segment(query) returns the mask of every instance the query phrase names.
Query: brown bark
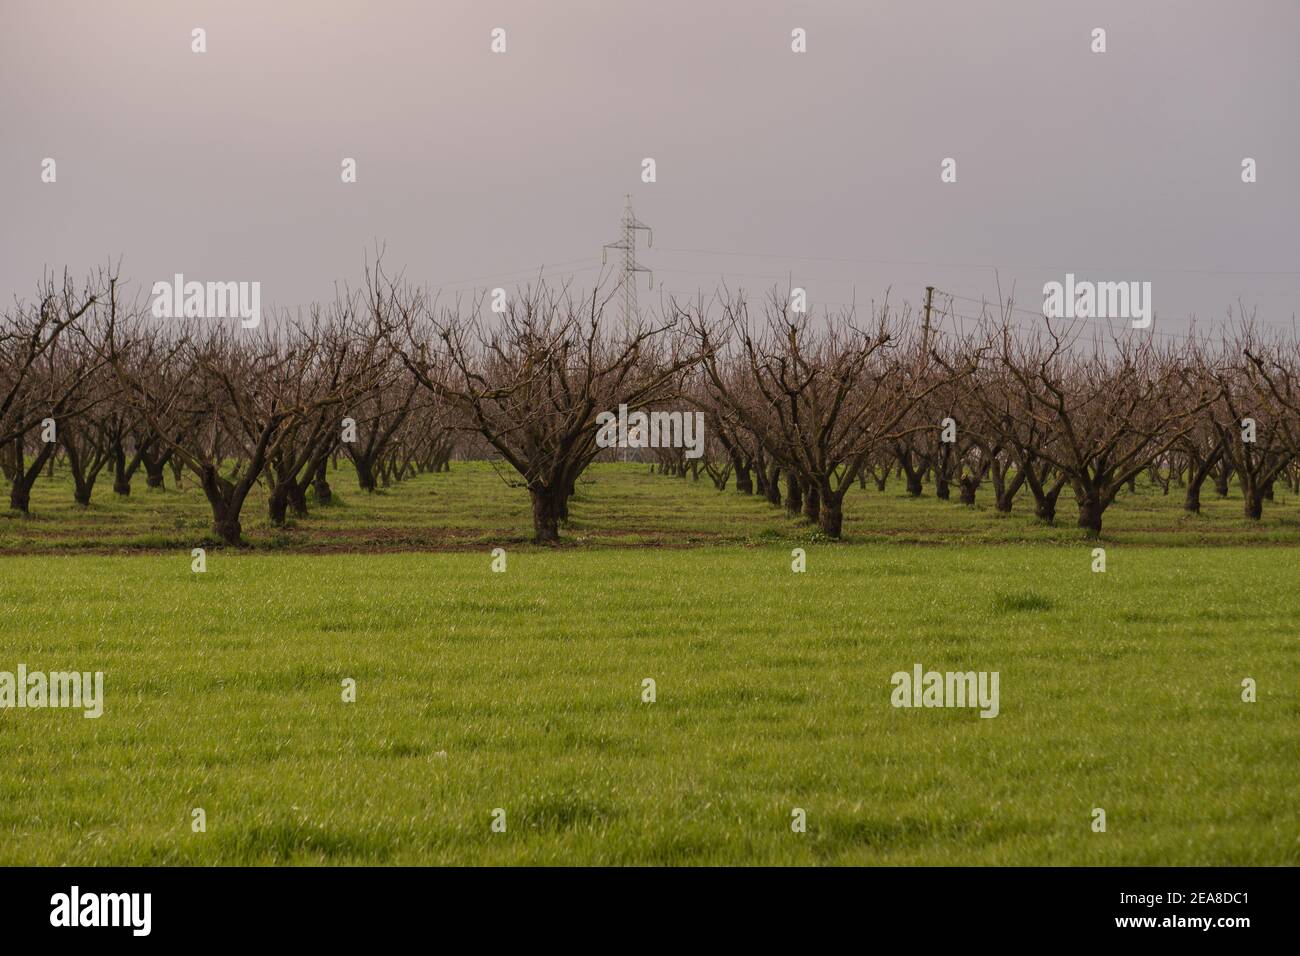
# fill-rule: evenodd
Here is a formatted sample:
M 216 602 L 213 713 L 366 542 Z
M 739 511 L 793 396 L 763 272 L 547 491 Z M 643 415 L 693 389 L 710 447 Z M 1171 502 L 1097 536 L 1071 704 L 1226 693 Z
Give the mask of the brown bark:
M 539 487 L 529 489 L 530 493 L 534 531 L 534 544 L 553 544 L 559 541 L 559 495 L 549 489 Z
M 787 488 L 785 500 L 785 507 L 787 512 L 792 515 L 798 515 L 802 508 L 803 502 L 802 487 L 799 477 L 792 471 L 786 471 L 786 478 Z

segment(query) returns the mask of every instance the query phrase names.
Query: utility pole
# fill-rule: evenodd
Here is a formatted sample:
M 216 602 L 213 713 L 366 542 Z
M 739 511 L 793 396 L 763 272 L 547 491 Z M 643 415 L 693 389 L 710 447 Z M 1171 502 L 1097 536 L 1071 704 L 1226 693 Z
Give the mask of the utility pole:
M 923 334 L 920 360 L 923 365 L 929 353 L 929 342 L 931 334 L 931 315 L 933 286 L 927 286 L 924 304 L 923 327 Z
M 636 232 L 641 229 L 648 233 L 647 248 L 653 245 L 653 233 L 651 227 L 637 220 L 632 210 L 631 195 L 627 194 L 625 208 L 621 222 L 622 230 L 622 238 L 615 242 L 605 244 L 602 250 L 602 265 L 606 262 L 607 251 L 611 249 L 623 251 L 622 277 L 621 282 L 623 291 L 622 310 L 624 322 L 634 320 L 638 314 L 635 273 L 640 272 L 647 272 L 650 276 L 648 289 L 653 287 L 653 279 L 652 270 L 637 263 L 636 256 Z
M 930 336 L 931 326 L 931 318 L 932 298 L 934 287 L 927 285 L 924 305 L 923 346 L 928 353 L 928 344 Z

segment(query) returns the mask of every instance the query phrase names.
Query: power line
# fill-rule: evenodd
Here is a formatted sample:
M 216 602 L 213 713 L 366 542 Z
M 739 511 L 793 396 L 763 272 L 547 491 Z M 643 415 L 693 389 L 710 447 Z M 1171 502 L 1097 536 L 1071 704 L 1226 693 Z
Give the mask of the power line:
M 995 317 L 996 313 L 977 315 L 958 311 L 950 306 L 946 308 L 934 307 L 931 314 L 931 333 L 945 336 L 953 334 L 959 330 L 946 330 L 936 327 L 946 316 L 975 323 L 981 323 Z M 1195 332 L 1181 333 L 1150 328 L 1143 330 L 1131 330 L 1181 341 L 1191 341 L 1199 337 Z M 996 308 L 996 303 L 986 299 L 958 295 L 936 288 L 935 292 L 938 296 L 986 305 L 992 309 Z M 844 308 L 859 308 L 864 303 L 830 300 L 815 298 L 809 303 L 826 306 L 838 306 Z M 1008 327 L 1028 333 L 1043 332 L 1044 325 L 1030 325 L 1014 322 L 1007 322 Z M 1096 319 L 1078 318 L 1070 321 L 1086 323 L 1108 331 L 1116 331 L 1116 327 Z M 1010 311 L 1042 320 L 1046 318 L 1042 313 L 1013 306 Z M 669 296 L 688 297 L 697 295 L 701 290 L 696 291 L 671 289 L 666 291 Z M 1278 326 L 1269 326 L 1280 331 L 1291 331 Z
M 1101 273 L 1123 271 L 1107 267 L 1077 265 L 1059 266 L 1034 266 L 986 263 L 939 262 L 918 260 L 896 260 L 848 257 L 807 256 L 754 252 L 660 247 L 662 252 L 736 257 L 859 264 L 947 268 L 998 269 L 1013 269 L 1023 271 L 1053 272 L 1065 271 Z M 1161 273 L 1251 276 L 1300 276 L 1300 270 L 1234 270 L 1199 268 L 1146 268 L 1140 271 L 1151 273 Z
M 964 296 L 939 289 L 940 294 L 949 298 L 970 302 L 994 309 L 1002 308 L 999 304 L 986 299 Z M 1133 330 L 1149 332 L 1154 335 L 1186 341 L 1197 339 L 1197 335 L 1190 331 L 1186 333 L 1170 332 L 1152 328 L 1144 330 Z M 1021 308 L 1009 304 L 1005 307 L 1010 311 L 1020 313 L 1041 320 L 1047 318 L 1041 310 L 1037 311 Z M 1113 326 L 1103 320 L 1086 317 L 1076 317 L 1073 321 L 1083 322 L 1113 330 Z M 1279 332 L 1294 332 L 1294 329 L 1265 322 L 1257 323 Z M 1026 329 L 1022 326 L 1012 326 L 1027 331 L 1034 331 L 1034 329 Z M 971 316 L 964 316 L 973 320 L 980 321 Z
M 498 279 L 508 279 L 512 277 L 524 275 L 540 274 L 548 266 L 544 263 L 535 266 L 506 272 L 502 272 L 436 283 L 431 283 L 432 287 L 445 291 L 458 291 L 454 289 L 449 289 L 448 286 L 465 286 L 473 289 L 472 283 Z M 551 264 L 550 268 L 560 269 L 566 266 L 582 263 L 595 263 L 595 257 L 589 256 L 583 258 L 564 261 Z M 573 272 L 589 271 L 590 267 L 580 270 L 567 270 Z
M 651 243 L 653 234 L 649 226 L 636 219 L 629 194 L 622 221 L 623 238 L 604 247 L 622 252 L 623 315 L 630 318 L 637 314 L 635 274 L 642 271 L 652 275 L 651 269 L 637 263 L 635 232 L 645 230 Z M 994 268 L 986 265 L 810 256 L 784 256 L 776 254 L 661 247 L 660 251 L 682 253 L 811 261 L 943 267 Z M 998 312 L 1005 310 L 1041 321 L 1046 318 L 1045 313 L 982 297 L 969 296 L 937 288 L 938 293 L 948 299 L 970 303 Z M 659 271 L 674 274 L 711 276 L 721 281 L 730 278 L 778 281 L 786 279 L 786 275 L 762 273 L 735 273 L 660 267 Z M 1300 275 L 1300 271 L 1242 271 L 1183 269 L 1146 271 L 1223 275 Z M 564 270 L 574 275 L 604 267 L 605 258 L 602 254 L 601 266 L 596 266 L 594 256 L 554 263 L 553 268 L 590 263 L 580 268 Z M 462 283 L 540 273 L 544 265 L 536 267 L 457 281 Z M 1143 331 L 1156 336 L 1190 342 L 1200 336 L 1194 332 L 1181 333 L 1151 328 Z M 973 322 L 983 321 L 989 316 L 976 316 L 951 309 L 951 302 L 946 310 L 935 310 L 937 315 L 947 314 Z M 803 281 L 855 284 L 851 279 L 800 276 Z M 817 304 L 849 308 L 857 307 L 859 303 L 815 298 Z M 1075 320 L 1114 332 L 1115 327 L 1099 319 L 1080 317 Z M 1294 333 L 1296 329 L 1265 322 L 1256 323 L 1279 332 Z M 1040 331 L 1042 327 L 1008 323 L 1013 328 L 1028 332 Z M 670 296 L 694 296 L 700 291 L 666 290 Z M 442 291 L 463 291 L 443 285 L 437 287 Z

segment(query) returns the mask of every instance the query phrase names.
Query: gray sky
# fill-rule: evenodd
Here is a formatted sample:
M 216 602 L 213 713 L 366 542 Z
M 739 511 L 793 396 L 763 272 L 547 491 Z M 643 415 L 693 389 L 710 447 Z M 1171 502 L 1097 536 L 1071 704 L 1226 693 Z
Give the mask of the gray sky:
M 124 275 L 144 286 L 182 271 L 188 279 L 261 281 L 263 303 L 294 304 L 331 298 L 334 280 L 359 280 L 368 248 L 385 240 L 388 265 L 444 289 L 515 284 L 544 264 L 589 283 L 599 275 L 601 244 L 617 238 L 624 193 L 632 192 L 637 215 L 655 228 L 655 247 L 641 254 L 657 278 L 657 291 L 737 286 L 806 285 L 815 305 L 892 296 L 917 303 L 926 284 L 967 296 L 996 295 L 993 268 L 1026 308 L 1038 308 L 1045 280 L 1151 280 L 1158 329 L 1183 329 L 1190 314 L 1217 319 L 1240 298 L 1270 324 L 1289 326 L 1300 299 L 1300 5 L 1293 0 L 1128 0 L 1069 3 L 1040 0 L 821 0 L 817 2 L 373 0 L 192 0 L 4 0 L 0 71 L 0 297 L 31 296 L 46 264 L 79 272 L 121 255 Z M 489 53 L 490 29 L 507 29 L 507 53 Z M 340 183 L 342 158 L 358 160 L 358 183 Z M 1108 53 L 1090 52 L 1092 27 L 1106 28 Z M 807 29 L 808 53 L 790 52 L 792 28 Z M 658 182 L 640 182 L 641 158 L 656 158 Z M 942 158 L 957 159 L 957 183 L 940 183 Z M 190 52 L 190 30 L 206 28 L 208 52 Z M 1242 184 L 1240 162 L 1257 159 L 1258 183 Z M 56 158 L 57 184 L 41 183 L 41 160 Z

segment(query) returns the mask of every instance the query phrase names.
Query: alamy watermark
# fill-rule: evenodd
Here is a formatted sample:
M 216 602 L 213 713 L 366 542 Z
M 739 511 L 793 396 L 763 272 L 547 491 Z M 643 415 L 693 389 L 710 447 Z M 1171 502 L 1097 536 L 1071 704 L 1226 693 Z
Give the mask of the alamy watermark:
M 597 415 L 596 422 L 599 428 L 596 438 L 597 445 L 602 448 L 684 448 L 686 459 L 699 459 L 704 453 L 704 413 L 674 411 L 628 412 L 627 404 L 619 404 L 618 412 L 602 411 Z
M 73 885 L 68 893 L 56 893 L 51 898 L 50 925 L 56 927 L 128 927 L 136 937 L 148 936 L 151 931 L 151 893 L 82 893 L 78 885 Z
M 910 707 L 980 707 L 980 718 L 993 718 L 998 717 L 1000 672 L 940 672 L 934 671 L 924 672 L 921 664 L 916 662 L 912 672 L 901 671 L 893 674 L 890 681 L 894 687 L 890 702 L 895 708 Z
M 1064 283 L 1051 281 L 1043 286 L 1044 314 L 1051 318 L 1114 318 L 1131 320 L 1131 326 L 1136 329 L 1149 328 L 1152 318 L 1151 283 L 1134 281 L 1106 282 L 1076 281 L 1073 273 L 1067 273 Z
M 154 283 L 151 292 L 153 298 L 151 313 L 155 318 L 205 318 L 209 319 L 240 318 L 242 328 L 256 328 L 261 322 L 260 297 L 260 282 L 211 282 L 185 281 L 182 273 L 174 274 L 173 282 L 159 281 Z
M 22 709 L 61 708 L 82 709 L 84 718 L 95 719 L 103 715 L 104 695 L 104 672 L 54 672 L 28 671 L 25 664 L 19 664 L 16 672 L 0 671 L 0 709 Z

